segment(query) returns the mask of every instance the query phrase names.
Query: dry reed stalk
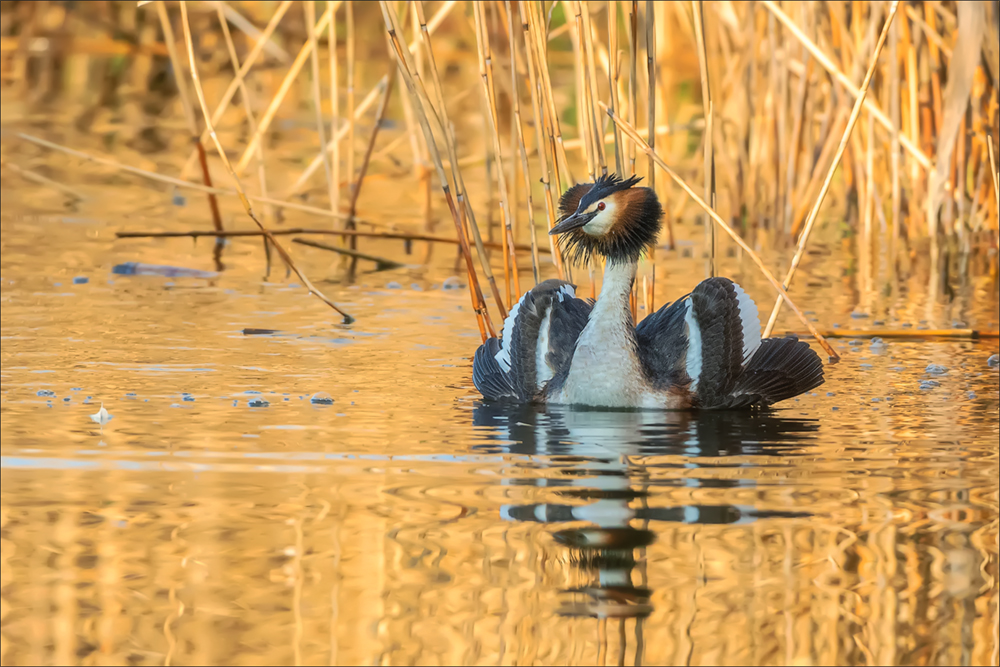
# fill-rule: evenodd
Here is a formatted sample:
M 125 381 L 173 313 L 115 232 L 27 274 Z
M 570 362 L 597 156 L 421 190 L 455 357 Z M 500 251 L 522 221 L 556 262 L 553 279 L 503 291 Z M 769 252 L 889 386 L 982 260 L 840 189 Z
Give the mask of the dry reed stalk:
M 311 89 L 318 137 L 320 146 L 326 146 L 326 140 L 322 104 L 322 95 L 320 85 L 320 73 L 318 35 L 320 30 L 316 30 L 315 3 L 310 1 L 303 4 L 310 46 L 309 52 L 311 69 Z M 333 179 L 332 169 L 327 151 L 321 151 L 326 179 L 329 202 L 332 211 L 337 212 L 334 206 L 335 190 L 338 186 Z M 333 28 L 333 12 L 336 8 L 335 4 L 328 4 L 327 9 L 331 16 L 328 26 L 331 32 Z
M 346 0 L 345 10 L 346 30 L 346 74 L 345 88 L 346 96 L 345 102 L 347 110 L 354 109 L 356 74 L 356 45 L 354 11 L 353 0 Z M 346 139 L 346 147 L 347 153 L 346 160 L 347 180 L 352 183 L 355 175 L 355 115 L 351 114 L 348 118 L 348 123 Z M 388 86 L 388 79 L 385 84 Z
M 355 321 L 352 317 L 342 310 L 315 287 L 296 265 L 289 254 L 276 240 L 254 214 L 249 200 L 246 196 L 239 178 L 217 136 L 214 127 L 211 123 L 209 111 L 197 70 L 192 37 L 187 12 L 186 2 L 182 1 L 180 4 L 183 28 L 193 83 L 209 133 L 223 162 L 233 179 L 243 205 L 248 215 L 264 233 L 287 265 L 299 278 L 309 291 L 341 315 L 345 324 Z
M 444 138 L 455 188 L 455 194 L 460 214 L 461 229 L 471 231 L 481 265 L 502 319 L 506 319 L 507 313 L 489 261 L 471 203 L 466 196 L 464 181 L 459 165 L 454 128 L 450 125 L 436 61 L 431 42 L 432 25 L 427 23 L 423 10 L 423 3 L 419 0 L 415 4 L 422 42 L 428 59 L 432 85 L 440 111 L 440 117 L 433 113 L 434 106 L 427 97 L 421 81 L 417 90 L 423 92 L 428 107 L 435 117 Z M 442 16 L 445 6 L 436 16 Z M 438 174 L 444 174 L 443 165 Z M 417 47 L 415 43 L 411 48 L 411 52 Z M 488 321 L 489 326 L 492 334 L 492 324 Z
M 535 129 L 537 152 L 539 159 L 541 178 L 546 204 L 547 229 L 551 229 L 556 223 L 558 216 L 551 185 L 548 160 L 549 146 L 545 139 L 545 119 L 539 103 L 538 80 L 536 73 L 538 59 L 530 33 L 529 22 L 524 3 L 519 3 L 518 7 L 522 22 L 522 35 L 525 45 L 533 114 L 533 122 Z M 563 261 L 560 250 L 552 236 L 547 234 L 551 254 L 559 279 L 564 279 Z M 551 157 L 555 160 L 554 151 Z
M 388 80 L 388 75 L 385 75 L 375 84 L 359 105 L 353 107 L 354 93 L 353 77 L 349 76 L 346 87 L 348 111 L 353 109 L 353 114 L 344 128 L 332 130 L 333 137 L 326 147 L 326 151 L 333 151 L 335 146 L 339 148 L 339 141 L 348 136 L 348 160 L 347 171 L 353 179 L 353 140 L 354 124 L 370 107 L 378 99 Z M 284 193 L 285 199 L 298 193 L 322 162 L 322 155 L 317 155 L 297 179 L 292 187 Z M 456 4 L 456 0 L 447 0 L 426 25 L 426 29 L 431 35 L 448 15 L 450 11 Z M 348 72 L 354 71 L 353 60 L 353 42 L 349 41 L 346 49 L 349 57 Z M 348 21 L 348 38 L 352 35 L 352 21 Z M 415 53 L 417 45 L 413 44 L 408 47 L 410 53 Z
M 339 78 L 337 48 L 336 15 L 336 8 L 334 0 L 327 0 L 327 4 L 331 11 L 331 20 L 328 27 L 328 56 L 330 68 L 331 134 L 332 148 L 331 163 L 333 187 L 331 205 L 331 211 L 340 212 L 340 144 L 337 134 L 340 122 L 339 113 Z M 320 149 L 325 153 L 325 147 Z
M 901 142 L 902 138 L 899 130 L 900 122 L 900 87 L 899 76 L 898 35 L 899 30 L 898 26 L 892 30 L 890 44 L 890 56 L 889 87 L 891 120 L 890 127 L 890 160 L 891 182 L 891 226 L 889 255 L 891 264 L 895 265 L 896 245 L 900 232 L 901 196 L 900 176 Z
M 846 91 L 856 98 L 860 95 L 860 91 L 850 80 L 818 46 L 781 10 L 773 0 L 762 0 L 762 4 L 769 9 L 784 26 L 808 49 L 811 54 Z M 901 145 L 929 172 L 934 172 L 934 165 L 931 159 L 914 143 L 907 137 L 900 137 Z M 877 105 L 874 101 L 868 99 L 865 103 L 865 109 L 871 112 L 878 122 L 887 130 L 893 131 L 893 125 L 890 119 Z
M 308 58 L 313 51 L 313 44 L 312 40 L 307 40 L 301 48 L 264 113 L 260 118 L 257 129 L 252 135 L 235 167 L 236 174 L 242 174 L 254 153 L 257 144 L 262 140 L 264 135 L 268 130 L 277 111 Z M 308 27 L 310 34 L 318 34 L 324 30 L 331 19 L 333 10 L 337 5 L 330 5 L 326 10 L 317 23 Z M 354 107 L 349 102 L 349 108 Z
M 630 37 L 629 52 L 629 122 L 633 127 L 637 127 L 638 89 L 637 62 L 638 46 L 638 0 L 627 0 L 629 9 L 629 33 Z M 634 143 L 629 142 L 628 151 L 630 170 L 630 175 L 635 175 L 636 148 Z M 647 314 L 649 311 L 647 303 Z
M 637 132 L 620 117 L 609 114 L 613 121 L 637 144 L 638 148 L 653 158 L 654 164 L 660 168 L 690 196 L 743 250 L 750 258 L 778 293 L 782 296 L 830 358 L 830 363 L 836 363 L 841 358 L 797 306 L 792 301 L 785 290 L 749 245 L 705 202 L 693 190 L 674 170 L 670 168 L 654 150 L 640 138 Z
M 292 59 L 289 53 L 277 43 L 270 40 L 269 36 L 265 37 L 263 33 L 249 20 L 242 15 L 233 7 L 226 2 L 216 1 L 208 3 L 215 6 L 225 20 L 232 23 L 251 39 L 258 40 L 264 37 L 263 45 L 265 50 L 284 64 L 290 63 Z
M 357 204 L 370 161 L 376 140 L 385 117 L 396 75 L 396 70 L 393 70 L 389 77 L 378 109 L 376 113 L 376 117 L 363 159 L 355 181 L 351 184 L 348 217 L 344 225 L 344 229 L 356 229 L 355 217 L 357 213 Z M 355 251 L 357 247 L 357 237 L 350 236 L 350 250 Z M 350 273 L 354 273 L 355 263 L 351 262 Z
M 79 151 L 36 137 L 22 133 L 15 133 L 15 136 L 35 144 L 105 166 L 167 184 L 211 194 L 241 197 L 240 193 L 235 190 L 207 186 L 152 172 L 111 160 Z M 267 197 L 244 195 L 250 201 L 273 206 L 277 208 L 286 208 L 305 212 L 324 217 L 343 219 L 347 219 L 347 215 L 295 202 L 289 202 Z M 376 226 L 375 222 L 356 219 L 358 223 Z
M 806 186 L 797 195 L 797 199 L 803 202 L 795 212 L 791 228 L 791 235 L 794 237 L 798 236 L 810 209 L 808 202 L 813 199 L 814 193 L 820 185 L 823 175 L 832 163 L 836 148 L 849 119 L 849 114 L 846 107 L 838 106 L 828 133 L 823 140 L 823 146 Z
M 307 234 L 305 235 L 352 236 L 363 238 L 414 241 L 457 245 L 461 242 L 456 238 L 445 237 L 425 234 L 404 232 L 373 232 L 357 230 L 310 228 L 297 227 L 293 228 L 283 228 L 271 230 L 271 234 L 277 236 Z M 189 230 L 185 231 L 163 231 L 159 232 L 145 231 L 124 231 L 116 232 L 117 238 L 197 238 L 217 236 L 221 238 L 266 236 L 264 232 L 257 230 L 227 230 L 219 232 L 212 230 Z M 518 244 L 518 250 L 530 251 L 530 244 Z M 501 243 L 485 243 L 486 247 L 501 249 Z M 540 252 L 548 252 L 544 248 L 540 248 Z
M 512 307 L 514 302 L 511 292 L 511 284 L 519 298 L 521 294 L 516 255 L 514 251 L 513 223 L 503 162 L 497 118 L 496 100 L 492 72 L 492 57 L 485 22 L 480 4 L 474 2 L 473 7 L 475 15 L 480 75 L 482 80 L 484 94 L 489 107 L 488 120 L 496 161 L 501 210 L 507 246 L 505 253 L 505 280 L 508 296 L 507 307 Z
M 890 7 L 864 79 L 860 88 L 860 94 L 856 100 L 832 162 L 827 172 L 823 185 L 817 198 L 813 205 L 799 239 L 797 248 L 788 271 L 783 281 L 784 290 L 790 289 L 791 282 L 805 249 L 814 224 L 832 181 L 835 172 L 842 158 L 854 127 L 861 113 L 871 79 L 877 66 L 880 55 L 898 8 L 899 0 L 893 0 Z M 782 304 L 782 296 L 778 296 L 763 332 L 763 337 L 768 337 L 773 329 Z
M 570 27 L 569 31 L 573 50 L 575 93 L 577 135 L 581 139 L 584 150 L 588 179 L 593 182 L 596 178 L 596 148 L 593 134 L 588 130 L 587 119 L 590 114 L 587 91 L 586 57 L 581 39 L 582 29 L 582 16 L 579 3 L 572 0 L 563 0 L 563 7 Z
M 585 61 L 584 69 L 586 85 L 584 93 L 590 115 L 592 138 L 598 165 L 602 175 L 607 173 L 607 163 L 604 144 L 601 140 L 603 134 L 598 118 L 598 105 L 599 97 L 597 89 L 596 68 L 594 55 L 593 36 L 593 30 L 590 18 L 589 2 L 582 0 L 576 0 L 575 4 L 582 19 L 582 30 L 580 34 Z
M 539 281 L 539 272 L 537 242 L 537 233 L 533 209 L 533 201 L 531 193 L 531 181 L 525 144 L 522 127 L 517 76 L 516 55 L 517 51 L 514 24 L 514 13 L 510 5 L 509 0 L 505 0 L 505 7 L 507 16 L 510 59 L 511 81 L 511 98 L 513 109 L 513 115 L 517 144 L 524 181 L 529 227 L 533 277 L 536 286 Z
M 181 62 L 176 50 L 176 43 L 170 20 L 164 3 L 157 3 L 157 11 L 171 63 L 175 76 L 175 80 L 184 112 L 184 116 L 196 148 L 202 170 L 203 183 L 210 189 L 213 185 L 208 167 L 206 153 L 198 132 L 197 123 L 182 72 Z M 223 230 L 222 219 L 215 193 L 209 193 L 208 198 L 213 224 L 216 230 Z M 218 271 L 222 270 L 221 255 L 221 245 L 215 245 L 213 256 Z
M 792 134 L 788 146 L 785 189 L 786 197 L 783 215 L 782 227 L 786 234 L 790 234 L 794 207 L 795 203 L 794 198 L 797 162 L 801 149 L 801 141 L 806 98 L 809 89 L 808 85 L 812 70 L 812 61 L 810 56 L 803 46 L 805 65 L 804 71 L 800 78 L 793 115 L 793 123 Z
M 552 164 L 555 186 L 560 189 L 563 185 L 567 187 L 574 182 L 568 163 L 561 130 L 561 125 L 555 104 L 555 100 L 547 60 L 547 45 L 546 32 L 541 20 L 539 8 L 533 3 L 526 3 L 530 32 L 533 42 L 536 58 L 539 86 L 544 102 L 543 107 L 546 112 L 549 139 L 554 157 Z
M 488 331 L 490 336 L 496 335 L 480 289 L 465 231 L 464 223 L 455 204 L 428 117 L 434 114 L 434 110 L 422 86 L 415 79 L 409 50 L 402 47 L 399 37 L 398 17 L 385 0 L 380 0 L 379 4 L 390 40 L 398 69 L 415 103 L 414 108 L 421 126 L 434 165 L 437 171 L 441 187 L 453 219 L 469 278 L 470 295 L 476 315 L 482 339 L 486 340 Z M 498 306 L 504 314 L 502 302 L 497 295 Z M 432 68 L 436 73 L 436 68 L 432 63 Z M 435 115 L 435 120 L 440 121 Z
M 227 109 L 234 95 L 243 83 L 245 77 L 254 64 L 283 17 L 291 5 L 291 0 L 283 0 L 241 66 L 223 94 L 221 99 L 212 115 L 211 120 L 213 126 L 219 122 Z M 188 174 L 198 156 L 197 150 L 193 150 L 182 169 L 179 176 L 181 180 L 187 180 Z M 208 131 L 204 130 L 200 136 L 200 142 L 208 141 Z
M 224 3 L 216 3 L 217 14 L 227 47 L 232 67 L 236 73 L 241 69 L 238 57 L 228 26 L 227 14 L 224 10 Z M 256 129 L 256 120 L 252 108 L 250 96 L 244 81 L 240 79 L 239 84 L 240 95 L 251 133 Z M 268 193 L 265 163 L 262 144 L 258 144 L 256 154 L 258 173 L 258 181 L 262 196 L 267 197 Z M 271 254 L 270 245 L 265 235 L 263 241 L 267 269 L 265 275 L 270 274 Z M 265 215 L 265 220 L 270 216 Z
M 647 121 L 649 149 L 647 171 L 648 187 L 655 192 L 656 183 L 654 158 L 656 141 L 656 51 L 655 12 L 653 0 L 646 0 L 646 48 L 647 70 Z M 656 246 L 654 242 L 649 249 L 650 272 L 651 278 L 650 284 L 649 309 L 648 314 L 654 312 L 655 304 Z M 674 248 L 673 216 L 667 213 L 668 244 L 670 248 Z M 638 145 L 634 140 L 633 145 Z
M 0 165 L 7 168 L 28 180 L 51 187 L 69 196 L 78 201 L 86 199 L 84 195 L 77 190 L 71 187 L 55 181 L 39 173 L 27 168 L 21 167 L 0 157 Z
M 703 143 L 704 199 L 715 207 L 714 138 L 713 126 L 714 112 L 708 67 L 707 49 L 705 39 L 703 6 L 701 0 L 692 0 L 691 5 L 694 21 L 694 29 L 699 60 L 703 110 L 706 125 Z M 716 250 L 715 229 L 706 213 L 704 220 L 706 251 L 709 257 L 708 272 L 710 277 L 716 276 Z
M 618 31 L 617 0 L 607 0 L 609 43 L 609 73 L 610 107 L 613 111 L 619 108 L 618 99 L 619 68 L 618 47 Z M 620 131 L 614 126 L 615 165 L 617 174 L 624 176 L 624 168 L 623 161 L 624 153 Z
M 997 171 L 997 165 L 994 150 L 992 135 L 986 135 L 991 174 L 996 202 L 998 220 L 1000 220 L 1000 172 Z
M 289 188 L 282 194 L 286 199 L 299 193 L 318 168 L 322 165 L 324 160 L 323 153 L 332 153 L 335 146 L 339 149 L 339 143 L 347 137 L 353 127 L 353 123 L 362 117 L 380 97 L 384 92 L 389 76 L 385 75 L 377 82 L 349 116 L 351 121 L 332 133 L 333 135 L 327 144 L 325 152 L 321 149 L 306 168 Z M 346 169 L 349 179 L 354 178 L 352 169 Z M 351 162 L 348 167 L 354 166 Z

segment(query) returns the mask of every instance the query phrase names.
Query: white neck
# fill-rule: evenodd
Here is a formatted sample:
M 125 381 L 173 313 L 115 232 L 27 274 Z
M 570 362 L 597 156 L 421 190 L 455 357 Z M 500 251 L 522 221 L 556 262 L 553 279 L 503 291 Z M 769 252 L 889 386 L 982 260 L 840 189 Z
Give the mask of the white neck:
M 635 325 L 631 322 L 631 311 L 629 303 L 632 287 L 637 271 L 637 263 L 631 262 L 626 264 L 618 263 L 608 263 L 605 268 L 602 286 L 599 298 L 591 314 L 590 323 Z

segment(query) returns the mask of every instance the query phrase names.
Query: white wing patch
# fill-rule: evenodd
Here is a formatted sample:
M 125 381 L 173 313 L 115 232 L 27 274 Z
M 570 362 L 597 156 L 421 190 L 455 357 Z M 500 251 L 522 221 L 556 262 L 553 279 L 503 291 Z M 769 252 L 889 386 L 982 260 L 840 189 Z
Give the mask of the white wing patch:
M 539 334 L 536 343 L 536 351 L 535 358 L 536 388 L 539 389 L 555 375 L 546 360 L 549 349 L 549 334 L 551 323 L 552 307 L 550 306 L 546 311 L 539 328 Z
M 702 347 L 701 332 L 695 315 L 693 302 L 688 297 L 687 304 L 687 310 L 685 316 L 685 322 L 688 328 L 688 345 L 686 359 L 686 366 L 687 374 L 692 380 L 689 390 L 692 392 L 696 391 L 698 380 L 700 376 L 702 368 Z
M 753 301 L 738 284 L 733 283 L 737 297 L 742 326 L 743 346 L 743 358 L 744 364 L 749 360 L 759 347 L 761 343 L 761 330 L 757 306 Z
M 563 302 L 565 298 L 571 299 L 575 298 L 575 290 L 572 286 L 567 284 L 560 287 L 557 293 L 558 298 L 560 302 Z
M 495 354 L 495 359 L 502 369 L 506 372 L 511 371 L 510 358 L 510 350 L 509 345 L 512 337 L 520 307 L 528 293 L 527 291 L 508 313 L 508 315 L 504 322 L 500 344 L 500 350 Z

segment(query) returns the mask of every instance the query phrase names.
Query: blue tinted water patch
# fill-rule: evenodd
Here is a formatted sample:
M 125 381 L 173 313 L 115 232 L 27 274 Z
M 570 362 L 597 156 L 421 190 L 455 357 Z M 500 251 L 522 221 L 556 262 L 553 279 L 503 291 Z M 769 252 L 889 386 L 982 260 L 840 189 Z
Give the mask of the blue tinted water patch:
M 51 390 L 44 389 L 37 391 L 36 395 L 40 397 L 55 397 L 56 393 Z
M 76 276 L 78 277 L 74 277 L 72 282 L 75 284 L 86 284 L 89 282 L 89 278 L 85 276 Z
M 270 404 L 268 401 L 261 398 L 256 398 L 248 401 L 248 406 L 252 408 L 267 408 Z

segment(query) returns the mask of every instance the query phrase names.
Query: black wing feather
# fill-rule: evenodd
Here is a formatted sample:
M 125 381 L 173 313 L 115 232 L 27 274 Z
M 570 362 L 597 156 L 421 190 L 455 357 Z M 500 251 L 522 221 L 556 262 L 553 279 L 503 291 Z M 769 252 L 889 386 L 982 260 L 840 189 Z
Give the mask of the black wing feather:
M 501 368 L 495 357 L 500 348 L 499 339 L 494 337 L 486 340 L 476 351 L 473 364 L 473 383 L 486 399 L 497 400 L 508 398 L 517 398 L 517 394 L 512 383 L 510 375 Z

